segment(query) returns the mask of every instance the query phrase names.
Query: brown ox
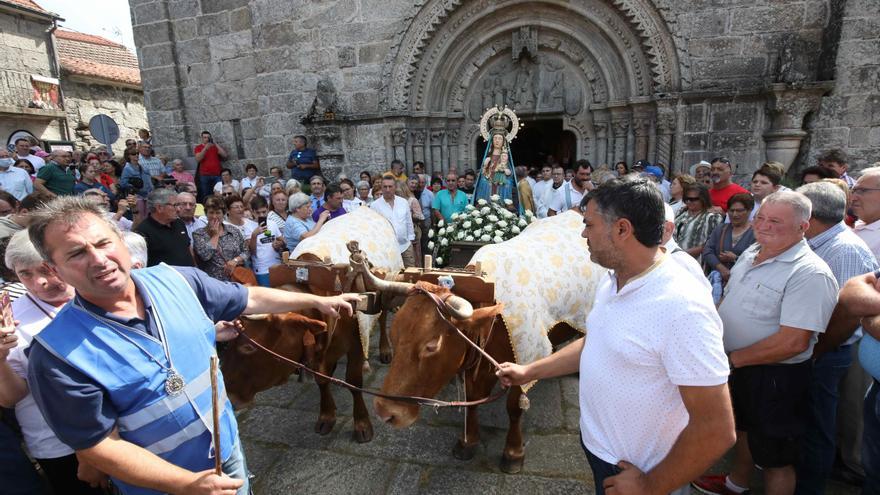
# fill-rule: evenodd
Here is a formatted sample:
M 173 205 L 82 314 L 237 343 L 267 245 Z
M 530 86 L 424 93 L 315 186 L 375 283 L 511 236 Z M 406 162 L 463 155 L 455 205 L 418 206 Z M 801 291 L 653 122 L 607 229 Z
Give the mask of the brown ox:
M 500 317 L 502 304 L 473 309 L 466 300 L 454 295 L 447 289 L 425 282 L 414 284 L 381 281 L 374 278 L 371 282 L 382 291 L 410 294 L 392 322 L 391 337 L 394 354 L 389 372 L 383 383 L 382 391 L 389 394 L 433 397 L 460 372 L 464 373 L 467 401 L 473 401 L 488 397 L 497 381 L 494 366 L 485 359 L 479 359 L 460 335 L 439 315 L 435 301 L 422 291 L 427 291 L 438 296 L 450 310 L 451 320 L 470 340 L 479 345 L 498 362 L 514 361 L 514 354 L 504 323 Z M 509 418 L 509 427 L 500 467 L 507 474 L 521 471 L 524 457 L 524 447 L 521 426 L 522 410 L 520 406 L 521 388 L 513 387 L 507 395 L 506 406 Z M 419 411 L 418 405 L 377 398 L 374 403 L 376 413 L 383 421 L 399 428 L 409 426 L 418 419 Z M 466 429 L 453 449 L 453 456 L 466 461 L 472 458 L 479 443 L 479 430 L 477 406 L 467 407 Z M 551 328 L 550 339 L 554 346 L 578 334 L 573 328 L 563 323 Z
M 342 317 L 332 321 L 315 312 L 305 313 L 307 317 L 293 313 L 282 315 L 269 315 L 260 319 L 242 318 L 246 333 L 266 347 L 281 355 L 301 362 L 305 351 L 304 341 L 309 342 L 309 335 L 315 336 L 314 359 L 307 360 L 318 365 L 312 369 L 332 377 L 341 356 L 347 356 L 345 381 L 358 387 L 363 385 L 364 356 L 356 317 Z M 239 403 L 249 402 L 256 393 L 284 383 L 295 369 L 293 365 L 286 364 L 252 345 L 241 336 L 223 353 L 223 369 L 230 400 L 234 396 Z M 321 395 L 319 416 L 314 430 L 321 435 L 330 434 L 336 422 L 336 408 L 329 382 L 318 377 L 317 382 Z M 297 284 L 295 272 L 285 265 L 270 268 L 270 285 L 296 291 L 302 291 L 324 296 L 336 294 L 339 291 L 329 291 L 310 284 Z M 351 391 L 353 397 L 354 439 L 360 443 L 369 442 L 373 436 L 373 429 L 364 400 L 360 392 Z M 246 284 L 255 283 L 255 277 L 242 273 L 236 278 Z M 310 255 L 303 255 L 301 261 L 321 261 Z M 362 291 L 364 286 L 359 280 L 353 290 Z M 384 335 L 385 317 L 379 320 Z M 386 347 L 390 361 L 390 343 Z

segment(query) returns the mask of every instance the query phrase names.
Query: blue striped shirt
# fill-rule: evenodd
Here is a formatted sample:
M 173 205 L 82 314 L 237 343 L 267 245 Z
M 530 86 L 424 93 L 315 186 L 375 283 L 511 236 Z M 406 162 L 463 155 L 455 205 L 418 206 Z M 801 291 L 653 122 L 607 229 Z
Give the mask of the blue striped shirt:
M 849 279 L 878 269 L 878 264 L 873 254 L 865 242 L 842 222 L 833 226 L 824 232 L 808 240 L 808 244 L 817 255 L 827 263 L 839 285 L 841 289 Z M 849 345 L 859 340 L 863 335 L 862 329 L 860 326 L 855 332 L 843 345 Z

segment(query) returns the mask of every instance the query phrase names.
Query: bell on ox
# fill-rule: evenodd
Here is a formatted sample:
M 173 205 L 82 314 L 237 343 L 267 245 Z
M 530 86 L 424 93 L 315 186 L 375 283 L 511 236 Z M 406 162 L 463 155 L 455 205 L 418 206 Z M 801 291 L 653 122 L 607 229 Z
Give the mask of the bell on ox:
M 182 392 L 185 386 L 185 382 L 182 376 L 172 369 L 169 369 L 167 375 L 165 382 L 165 389 L 168 394 L 172 396 L 175 396 Z

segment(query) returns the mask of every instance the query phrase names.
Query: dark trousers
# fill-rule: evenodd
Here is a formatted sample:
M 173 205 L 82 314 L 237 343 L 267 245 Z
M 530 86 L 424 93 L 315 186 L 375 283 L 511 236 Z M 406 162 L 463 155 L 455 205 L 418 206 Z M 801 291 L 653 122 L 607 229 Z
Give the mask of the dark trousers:
M 866 477 L 863 487 L 862 495 L 880 495 L 880 380 L 875 379 L 864 401 L 864 424 L 862 448 L 862 463 Z
M 53 490 L 57 494 L 84 495 L 103 495 L 103 490 L 99 488 L 93 488 L 88 485 L 77 478 L 78 463 L 75 453 L 64 457 L 49 459 L 37 459 L 45 474 Z
M 0 421 L 0 492 L 12 495 L 29 495 L 46 493 L 44 485 L 41 481 L 34 467 L 21 448 L 21 440 L 5 422 Z
M 840 384 L 852 362 L 852 346 L 848 345 L 822 355 L 814 363 L 809 390 L 807 427 L 802 438 L 800 457 L 797 467 L 797 495 L 820 495 L 824 493 L 826 481 L 830 474 L 834 460 L 836 447 L 837 417 Z
M 622 472 L 618 466 L 606 462 L 591 453 L 581 440 L 581 444 L 593 474 L 596 495 L 604 495 L 604 480 Z
M 213 194 L 213 190 L 217 182 L 220 182 L 220 176 L 199 175 L 198 182 L 197 199 L 199 203 L 203 203 L 205 198 Z

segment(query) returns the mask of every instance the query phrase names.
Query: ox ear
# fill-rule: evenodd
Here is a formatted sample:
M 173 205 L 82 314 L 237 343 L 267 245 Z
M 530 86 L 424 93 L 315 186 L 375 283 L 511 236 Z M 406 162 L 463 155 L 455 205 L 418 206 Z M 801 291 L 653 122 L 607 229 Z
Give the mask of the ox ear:
M 503 310 L 503 304 L 501 303 L 495 305 L 475 309 L 472 316 L 467 319 L 458 321 L 461 328 L 469 337 L 476 338 L 483 340 L 488 337 L 496 316 L 500 315 Z

